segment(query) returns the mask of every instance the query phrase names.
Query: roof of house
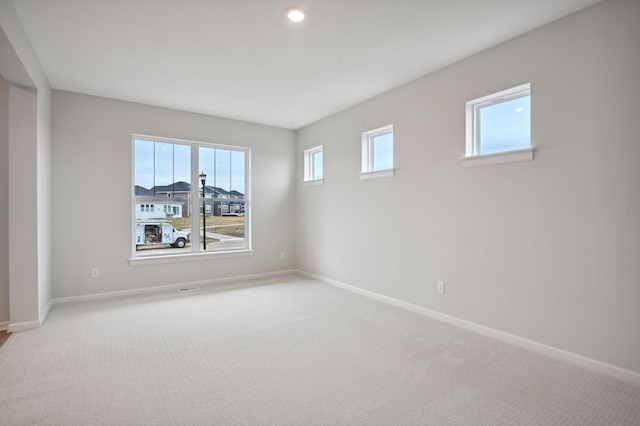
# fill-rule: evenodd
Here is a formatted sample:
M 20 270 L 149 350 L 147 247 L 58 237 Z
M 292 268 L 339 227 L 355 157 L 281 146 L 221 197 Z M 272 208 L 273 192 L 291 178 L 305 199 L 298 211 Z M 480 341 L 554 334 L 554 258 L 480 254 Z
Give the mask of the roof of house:
M 153 195 L 152 191 L 148 189 L 138 185 L 135 185 L 135 195 L 138 196 L 151 196 Z
M 191 188 L 189 183 L 183 181 L 179 181 L 172 184 L 156 186 L 150 190 L 156 194 L 161 193 L 187 193 L 191 191 Z
M 152 196 L 160 194 L 172 194 L 179 193 L 183 194 L 191 192 L 191 186 L 188 182 L 180 181 L 169 185 L 163 185 L 152 187 L 150 190 L 138 185 L 135 185 L 135 195 L 142 196 Z M 245 195 L 235 190 L 229 191 L 222 188 L 205 185 L 205 193 L 209 194 L 224 195 L 228 195 L 234 197 L 241 197 Z

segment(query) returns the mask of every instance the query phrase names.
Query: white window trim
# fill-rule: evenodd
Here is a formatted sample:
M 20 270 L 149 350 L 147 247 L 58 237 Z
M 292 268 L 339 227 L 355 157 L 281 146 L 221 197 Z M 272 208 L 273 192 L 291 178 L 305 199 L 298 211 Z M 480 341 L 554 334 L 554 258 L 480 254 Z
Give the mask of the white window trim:
M 324 183 L 324 179 L 316 179 L 312 180 L 304 181 L 303 184 L 304 187 L 312 186 L 316 186 L 323 185 Z
M 304 150 L 304 177 L 303 186 L 309 186 L 322 185 L 324 182 L 324 178 L 318 179 L 313 178 L 315 170 L 313 159 L 314 154 L 319 152 L 323 152 L 323 147 L 324 146 L 320 145 L 315 147 Z M 323 168 L 322 175 L 324 176 L 324 154 L 323 157 Z
M 482 155 L 461 158 L 463 167 L 467 168 L 498 164 L 513 163 L 533 160 L 534 148 L 526 148 L 524 149 L 507 151 Z
M 169 255 L 152 255 L 145 257 L 135 257 L 129 258 L 129 262 L 130 266 L 157 264 L 191 261 L 210 260 L 213 258 L 224 258 L 239 257 L 252 256 L 255 250 L 251 249 L 240 249 L 242 250 L 209 252 L 185 253 Z
M 363 179 L 394 176 L 395 168 L 392 166 L 391 168 L 379 170 L 374 170 L 373 145 L 373 141 L 375 137 L 395 132 L 393 124 L 385 126 L 362 133 L 361 146 L 362 157 L 361 160 L 361 169 L 360 178 Z M 395 139 L 394 137 L 393 146 L 393 161 L 395 164 Z
M 466 132 L 465 155 L 463 163 L 463 167 L 471 167 L 484 165 L 533 160 L 533 146 L 524 149 L 510 150 L 488 154 L 480 154 L 480 145 L 479 134 L 480 130 L 479 121 L 479 112 L 481 108 L 494 103 L 499 103 L 526 96 L 530 96 L 531 92 L 529 82 L 518 86 L 488 95 L 466 102 Z
M 364 172 L 360 173 L 360 180 L 374 179 L 379 178 L 391 177 L 395 176 L 395 168 L 391 168 L 393 169 L 387 169 L 378 171 Z

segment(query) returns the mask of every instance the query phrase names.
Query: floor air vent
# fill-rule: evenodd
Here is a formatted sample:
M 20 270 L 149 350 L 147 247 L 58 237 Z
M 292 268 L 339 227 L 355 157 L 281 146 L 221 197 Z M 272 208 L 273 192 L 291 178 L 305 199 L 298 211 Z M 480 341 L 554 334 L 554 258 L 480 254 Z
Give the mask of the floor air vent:
M 199 290 L 199 288 L 197 287 L 193 287 L 189 288 L 181 288 L 177 291 L 182 292 L 183 292 Z

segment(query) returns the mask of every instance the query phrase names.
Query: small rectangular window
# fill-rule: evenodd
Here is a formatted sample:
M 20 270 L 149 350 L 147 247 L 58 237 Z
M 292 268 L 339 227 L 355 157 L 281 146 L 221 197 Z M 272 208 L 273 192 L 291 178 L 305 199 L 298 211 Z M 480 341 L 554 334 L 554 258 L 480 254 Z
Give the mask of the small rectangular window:
M 316 146 L 318 147 L 311 148 L 304 151 L 304 182 L 313 181 L 322 181 L 323 177 L 323 146 Z
M 466 142 L 466 158 L 531 150 L 531 104 L 530 83 L 519 86 L 466 102 L 467 129 Z M 512 161 L 520 161 L 522 157 L 518 157 Z
M 362 133 L 362 163 L 361 173 L 367 173 L 393 171 L 394 163 L 393 150 L 394 152 L 394 140 L 393 125 L 388 125 L 383 127 Z

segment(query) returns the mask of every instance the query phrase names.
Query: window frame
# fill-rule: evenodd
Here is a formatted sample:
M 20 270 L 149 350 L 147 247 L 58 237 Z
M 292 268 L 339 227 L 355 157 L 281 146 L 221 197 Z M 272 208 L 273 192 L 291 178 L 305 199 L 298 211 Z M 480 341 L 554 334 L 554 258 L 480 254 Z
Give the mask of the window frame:
M 466 102 L 465 106 L 466 110 L 466 124 L 465 157 L 462 158 L 463 162 L 463 166 L 467 167 L 532 160 L 534 149 L 532 145 L 531 134 L 529 134 L 529 146 L 524 148 L 506 149 L 501 151 L 484 154 L 481 153 L 481 146 L 480 133 L 482 125 L 480 121 L 480 113 L 483 108 L 526 97 L 531 98 L 531 87 L 530 82 L 484 96 Z
M 371 130 L 362 133 L 361 142 L 361 167 L 360 178 L 365 179 L 394 176 L 395 172 L 395 144 L 394 125 L 390 124 Z M 391 143 L 392 147 L 391 156 L 391 167 L 383 169 L 375 169 L 375 160 L 374 156 L 375 144 L 375 139 L 389 134 L 392 136 Z
M 324 183 L 324 158 L 323 145 L 318 146 L 314 147 L 304 150 L 304 176 L 303 181 L 305 185 L 320 185 Z M 314 178 L 316 170 L 315 166 L 314 157 L 317 153 L 322 153 L 323 156 L 322 161 L 322 171 L 321 169 L 322 177 L 320 178 Z
M 132 180 L 131 189 L 132 193 L 131 218 L 131 237 L 132 251 L 129 261 L 130 265 L 163 263 L 214 257 L 229 257 L 253 255 L 251 232 L 251 148 L 210 142 L 205 142 L 153 136 L 133 133 L 131 138 L 132 154 Z M 148 205 L 154 205 L 156 201 L 162 202 L 168 195 L 136 195 L 136 158 L 135 154 L 136 140 L 158 143 L 185 145 L 190 146 L 190 180 L 198 184 L 190 184 L 190 189 L 188 194 L 184 196 L 170 196 L 171 202 L 191 202 L 191 214 L 187 216 L 191 221 L 191 251 L 185 252 L 139 255 L 136 249 L 137 206 L 139 202 Z M 244 244 L 242 248 L 201 251 L 200 222 L 203 198 L 200 189 L 199 151 L 200 147 L 244 152 L 244 194 L 243 198 L 244 206 Z M 222 198 L 212 198 L 206 197 L 207 202 L 223 201 Z

